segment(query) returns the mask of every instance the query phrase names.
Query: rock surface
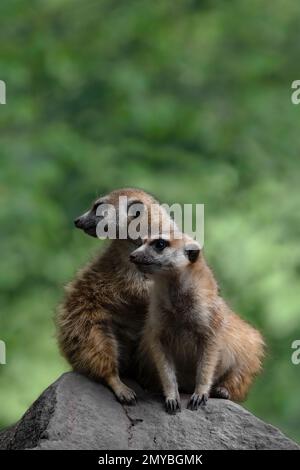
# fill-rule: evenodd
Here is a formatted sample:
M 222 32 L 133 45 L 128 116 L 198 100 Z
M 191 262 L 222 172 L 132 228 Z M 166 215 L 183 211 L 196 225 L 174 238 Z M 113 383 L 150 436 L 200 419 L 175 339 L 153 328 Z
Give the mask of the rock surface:
M 174 416 L 169 415 L 164 411 L 161 398 L 146 393 L 135 384 L 131 384 L 137 392 L 139 401 L 136 407 L 123 406 L 116 401 L 111 391 L 102 385 L 95 383 L 76 373 L 66 373 L 47 389 L 30 408 L 15 426 L 0 433 L 0 449 L 85 449 L 108 450 L 117 449 L 170 450 L 179 449 L 183 450 L 232 449 L 299 449 L 298 445 L 283 435 L 279 430 L 257 418 L 240 406 L 229 401 L 224 400 L 210 399 L 206 408 L 195 411 L 186 410 L 187 397 L 182 397 L 182 412 Z

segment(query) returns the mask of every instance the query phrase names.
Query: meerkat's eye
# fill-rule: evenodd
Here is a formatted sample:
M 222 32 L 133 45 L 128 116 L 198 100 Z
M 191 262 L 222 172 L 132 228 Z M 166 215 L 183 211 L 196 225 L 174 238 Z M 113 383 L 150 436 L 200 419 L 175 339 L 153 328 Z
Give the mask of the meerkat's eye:
M 169 242 L 167 240 L 161 239 L 157 239 L 151 244 L 159 251 L 163 251 L 168 245 L 169 247 Z

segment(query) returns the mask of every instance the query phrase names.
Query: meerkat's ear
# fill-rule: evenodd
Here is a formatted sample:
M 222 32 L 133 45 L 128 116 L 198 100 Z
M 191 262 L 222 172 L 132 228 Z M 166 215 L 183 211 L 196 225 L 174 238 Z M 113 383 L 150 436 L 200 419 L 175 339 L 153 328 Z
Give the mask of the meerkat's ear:
M 184 251 L 186 256 L 189 260 L 192 263 L 196 262 L 199 256 L 200 252 L 200 246 L 196 241 L 192 241 L 187 243 L 186 243 Z

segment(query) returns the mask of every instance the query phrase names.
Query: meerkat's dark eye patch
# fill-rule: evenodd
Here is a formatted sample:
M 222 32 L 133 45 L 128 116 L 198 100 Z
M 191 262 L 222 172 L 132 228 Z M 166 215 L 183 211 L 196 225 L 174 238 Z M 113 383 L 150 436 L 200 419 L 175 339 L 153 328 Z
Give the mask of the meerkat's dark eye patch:
M 127 210 L 128 216 L 132 217 L 134 219 L 139 217 L 142 213 L 144 209 L 144 205 L 141 201 L 137 200 L 133 200 L 135 201 L 131 201 L 128 203 Z
M 158 239 L 153 241 L 149 244 L 152 246 L 157 250 L 161 252 L 162 251 L 171 244 L 166 240 L 164 239 Z
M 96 201 L 93 206 L 92 210 L 96 212 L 99 206 L 103 204 L 103 202 L 101 201 Z

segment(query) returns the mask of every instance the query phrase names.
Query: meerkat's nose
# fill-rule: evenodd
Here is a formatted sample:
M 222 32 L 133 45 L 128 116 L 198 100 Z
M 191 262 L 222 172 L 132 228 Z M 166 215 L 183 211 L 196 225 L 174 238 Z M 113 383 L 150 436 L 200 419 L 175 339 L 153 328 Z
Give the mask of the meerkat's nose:
M 74 224 L 77 228 L 81 228 L 82 226 L 82 222 L 81 217 L 79 217 L 74 220 Z

